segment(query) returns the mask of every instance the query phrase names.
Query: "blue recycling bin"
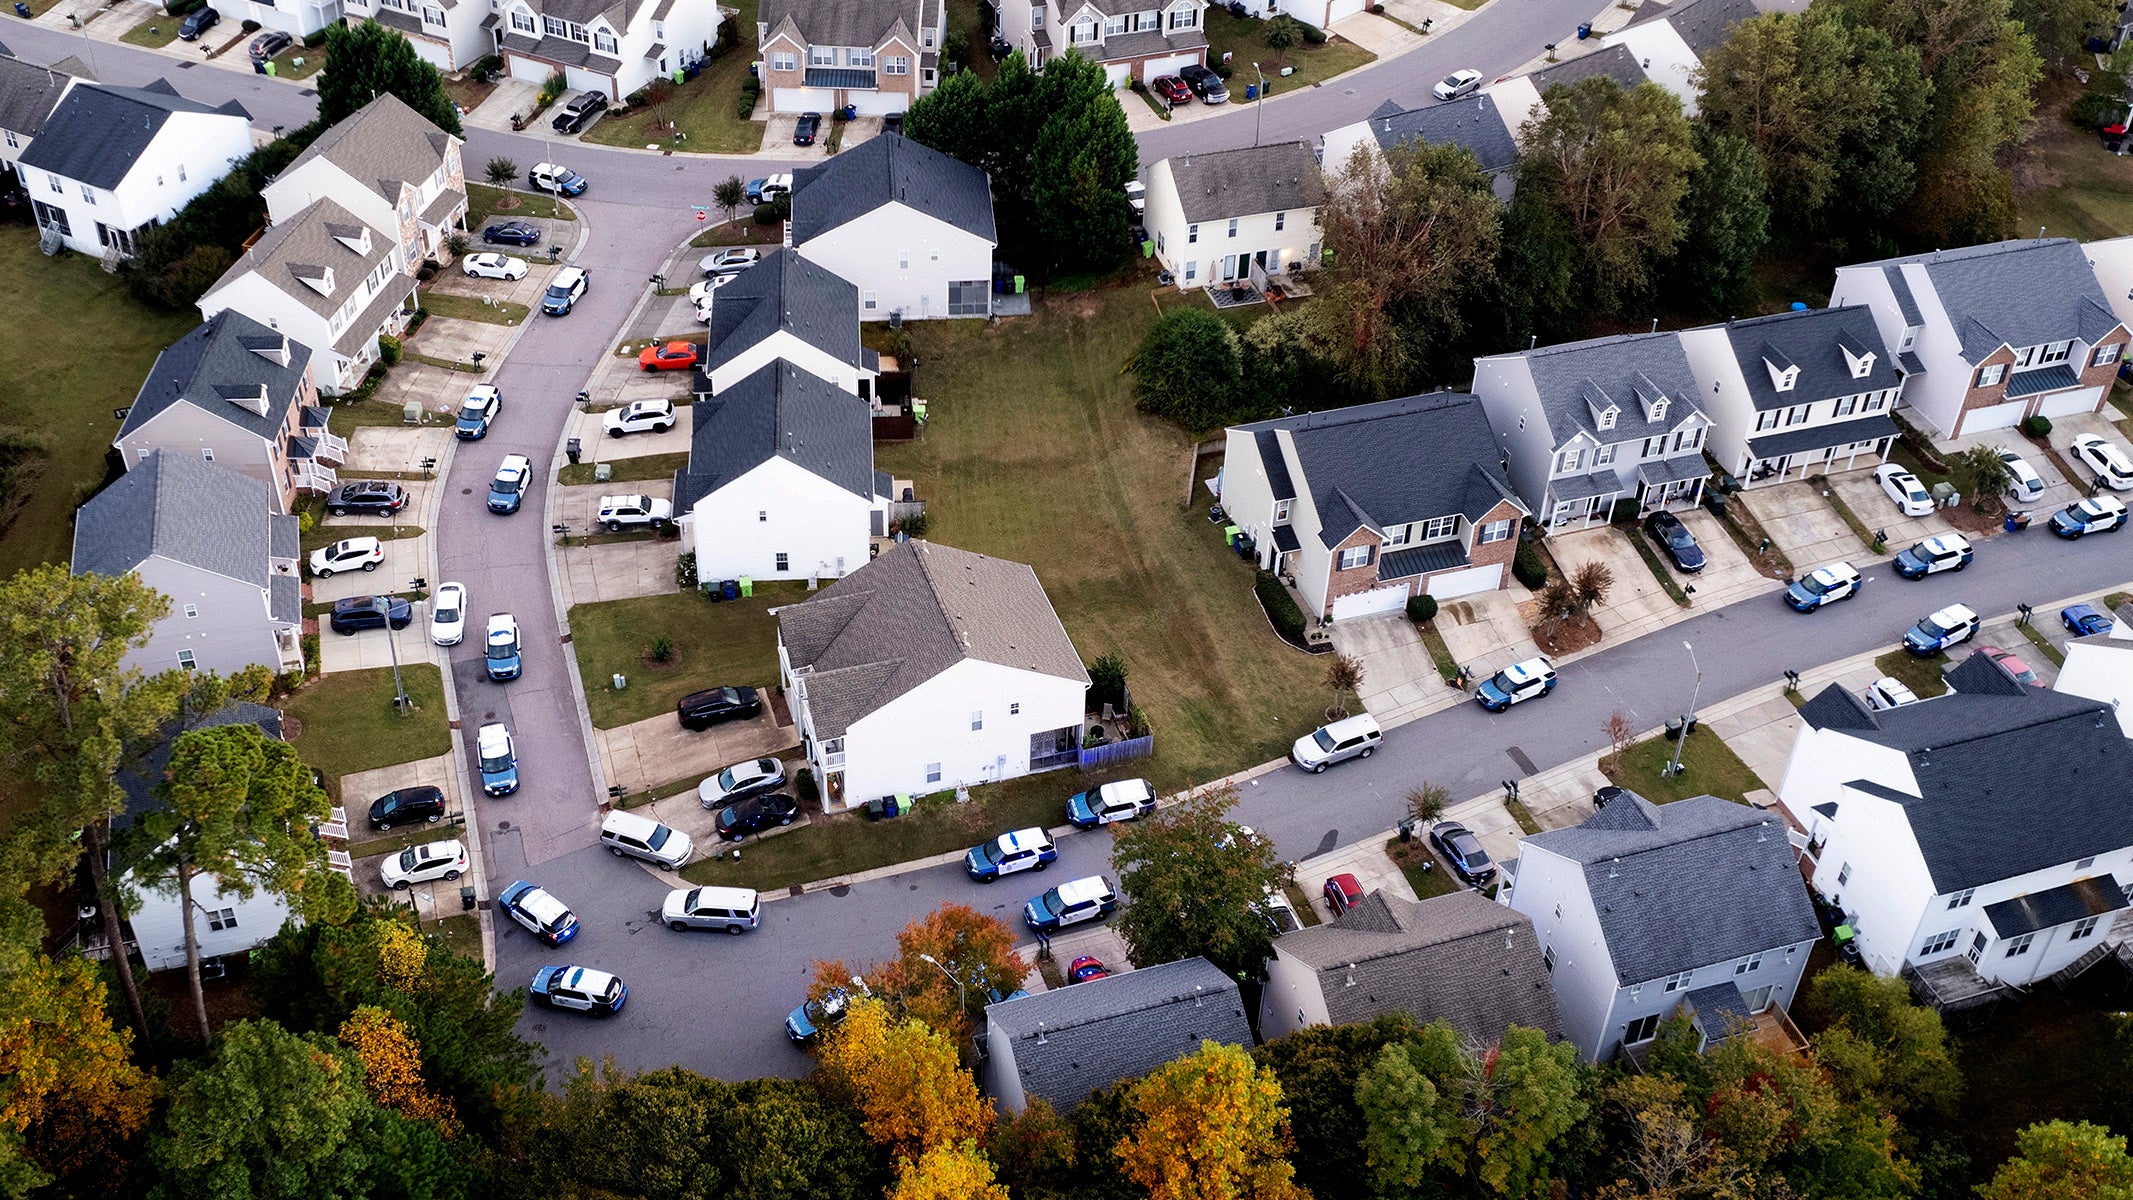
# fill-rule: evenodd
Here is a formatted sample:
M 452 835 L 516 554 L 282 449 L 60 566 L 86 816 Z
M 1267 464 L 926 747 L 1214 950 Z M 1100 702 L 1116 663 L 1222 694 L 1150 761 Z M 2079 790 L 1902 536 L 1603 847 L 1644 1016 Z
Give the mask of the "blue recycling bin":
M 14 6 L 14 10 L 19 17 L 26 18 L 31 18 L 31 13 L 26 3 L 17 0 Z
M 1256 100 L 1258 90 L 1256 84 L 1247 84 L 1245 90 L 1245 97 L 1247 101 Z
M 691 61 L 686 67 L 686 74 L 688 79 L 692 80 L 698 77 L 701 67 L 699 62 Z
M 730 601 L 739 599 L 739 584 L 737 579 L 722 580 L 723 599 Z
M 847 104 L 843 110 L 843 116 L 845 120 L 849 121 L 856 118 L 856 105 Z
M 1592 30 L 1591 23 L 1579 23 L 1576 33 L 1579 40 L 1585 40 L 1590 37 Z

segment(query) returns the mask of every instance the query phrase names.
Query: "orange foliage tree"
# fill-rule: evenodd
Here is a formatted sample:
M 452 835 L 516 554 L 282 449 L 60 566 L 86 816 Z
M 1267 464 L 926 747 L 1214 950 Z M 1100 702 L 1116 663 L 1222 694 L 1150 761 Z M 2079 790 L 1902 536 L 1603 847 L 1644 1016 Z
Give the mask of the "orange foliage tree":
M 451 1098 L 438 1095 L 428 1088 L 421 1073 L 421 1047 L 407 1026 L 383 1008 L 363 1004 L 344 1022 L 339 1031 L 340 1041 L 353 1048 L 365 1067 L 365 1088 L 376 1103 L 410 1118 L 434 1122 L 445 1137 L 455 1136 L 459 1126 Z
M 1285 1157 L 1289 1142 L 1282 1088 L 1271 1068 L 1258 1066 L 1243 1048 L 1204 1041 L 1199 1051 L 1153 1071 L 1132 1088 L 1129 1100 L 1141 1123 L 1115 1147 L 1126 1177 L 1146 1189 L 1152 1200 L 1308 1200 L 1309 1192 L 1293 1182 L 1293 1168 Z
M 967 1140 L 955 1145 L 942 1144 L 929 1148 L 915 1161 L 908 1158 L 900 1160 L 895 1181 L 887 1193 L 887 1200 L 1009 1200 L 1009 1190 L 997 1182 L 993 1165 L 974 1141 Z
M 90 966 L 77 958 L 57 961 L 38 955 L 19 961 L 6 987 L 0 990 L 0 1182 L 27 1181 L 39 1186 L 49 1176 L 115 1160 L 118 1147 L 139 1132 L 148 1120 L 157 1090 L 156 1081 L 128 1061 L 129 1033 L 113 1029 L 106 1014 L 104 985 Z
M 988 999 L 988 989 L 1010 992 L 1020 985 L 1030 966 L 1015 949 L 1015 934 L 1001 921 L 963 904 L 946 903 L 897 934 L 898 957 L 871 966 L 860 974 L 869 990 L 899 1014 L 916 1018 L 960 1041 L 968 1040 Z M 815 963 L 811 997 L 818 998 L 837 987 L 848 988 L 855 972 L 840 960 Z
M 821 1068 L 830 1085 L 850 1097 L 869 1139 L 889 1147 L 895 1156 L 918 1158 L 928 1149 L 985 1137 L 995 1120 L 991 1101 L 981 1096 L 970 1073 L 961 1068 L 956 1049 L 941 1032 L 915 1018 L 896 1019 L 880 1000 L 856 999 L 844 1021 L 824 1037 L 820 1057 Z

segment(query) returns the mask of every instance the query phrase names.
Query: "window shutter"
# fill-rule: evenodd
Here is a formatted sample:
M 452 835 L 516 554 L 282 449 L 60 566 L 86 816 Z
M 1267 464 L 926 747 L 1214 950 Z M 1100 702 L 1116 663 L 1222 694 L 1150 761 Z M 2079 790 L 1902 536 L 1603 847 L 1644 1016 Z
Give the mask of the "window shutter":
M 1378 546 L 1374 544 L 1367 548 L 1366 558 L 1363 565 L 1368 566 L 1372 564 L 1377 560 Z

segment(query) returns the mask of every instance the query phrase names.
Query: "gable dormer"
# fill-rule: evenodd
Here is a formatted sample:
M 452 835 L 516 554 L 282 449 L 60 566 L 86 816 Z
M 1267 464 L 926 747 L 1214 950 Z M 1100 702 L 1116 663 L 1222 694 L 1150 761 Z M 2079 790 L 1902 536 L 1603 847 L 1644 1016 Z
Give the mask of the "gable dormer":
M 324 228 L 335 240 L 351 251 L 366 258 L 371 254 L 371 228 L 365 224 L 347 225 L 336 223 L 327 223 Z
M 1760 349 L 1759 354 L 1771 380 L 1774 390 L 1780 393 L 1792 392 L 1797 384 L 1800 367 L 1781 350 L 1767 342 Z
M 291 268 L 297 278 L 322 296 L 331 297 L 336 289 L 333 268 L 298 264 Z
M 218 397 L 259 416 L 265 416 L 269 410 L 270 396 L 267 385 L 263 383 L 256 386 L 233 384 L 217 384 L 213 389 Z
M 1670 399 L 1661 388 L 1644 373 L 1639 371 L 1633 379 L 1632 389 L 1647 421 L 1656 422 L 1666 420 Z
M 291 358 L 290 342 L 284 333 L 241 337 L 240 342 L 244 348 L 284 368 L 290 366 Z
M 1588 377 L 1581 386 L 1581 393 L 1587 405 L 1596 429 L 1603 431 L 1614 430 L 1621 409 L 1596 382 Z
M 1877 354 L 1848 332 L 1839 333 L 1837 341 L 1846 361 L 1850 377 L 1854 379 L 1864 379 L 1872 372 Z

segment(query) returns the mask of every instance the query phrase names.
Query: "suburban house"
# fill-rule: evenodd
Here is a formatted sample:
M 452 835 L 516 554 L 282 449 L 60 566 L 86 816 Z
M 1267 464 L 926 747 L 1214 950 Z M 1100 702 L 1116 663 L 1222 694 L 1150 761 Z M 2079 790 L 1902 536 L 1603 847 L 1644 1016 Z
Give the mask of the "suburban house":
M 262 190 L 272 222 L 294 220 L 315 201 L 329 197 L 402 248 L 405 271 L 416 272 L 425 258 L 448 258 L 447 240 L 466 229 L 467 197 L 460 139 L 442 131 L 391 93 L 383 93 L 352 115 L 327 130 Z
M 1100 1088 L 1140 1077 L 1172 1061 L 1198 1051 L 1204 1041 L 1250 1048 L 1254 1043 L 1236 981 L 1202 957 L 1193 957 L 987 1005 L 980 1037 L 987 1051 L 980 1071 L 983 1088 L 1009 1113 L 1023 1112 L 1031 1099 L 1042 1098 L 1064 1116 Z
M 998 32 L 1039 71 L 1052 59 L 1071 50 L 1103 66 L 1112 88 L 1125 87 L 1130 80 L 1148 81 L 1162 75 L 1175 75 L 1187 65 L 1204 65 L 1208 43 L 1203 31 L 1206 0 L 997 0 Z
M 1748 486 L 1878 465 L 1899 432 L 1891 416 L 1904 380 L 1865 306 L 1792 311 L 1687 330 L 1679 335 L 1712 425 L 1708 438 L 1711 455 L 1723 469 Z
M 1565 39 L 1560 49 L 1573 56 L 1531 74 L 1534 89 L 1544 94 L 1549 86 L 1574 84 L 1591 77 L 1606 76 L 1626 89 L 1651 81 L 1676 97 L 1688 118 L 1697 116 L 1700 98 L 1697 76 L 1704 56 L 1727 40 L 1736 24 L 1766 12 L 1802 13 L 1808 7 L 1804 0 L 1686 0 L 1674 3 L 1644 2 L 1625 26 L 1590 41 Z
M 1838 267 L 1831 306 L 1866 305 L 1905 372 L 1904 403 L 1930 432 L 1944 438 L 2015 426 L 2030 416 L 2056 417 L 2099 411 L 2126 350 L 2130 326 L 2111 308 L 2080 242 L 2057 238 L 2010 241 Z
M 465 68 L 498 50 L 494 30 L 500 22 L 497 9 L 467 0 L 341 0 L 348 23 L 352 26 L 371 19 L 402 34 L 418 55 L 445 75 Z
M 1292 581 L 1307 610 L 1331 621 L 1403 609 L 1410 596 L 1428 594 L 1441 600 L 1509 586 L 1508 567 L 1515 552 L 1520 521 L 1529 514 L 1503 471 L 1487 420 L 1474 396 L 1458 393 L 1430 394 L 1287 417 L 1229 428 L 1219 494 L 1226 515 L 1253 543 L 1260 566 Z
M 1550 975 L 1529 918 L 1468 889 L 1416 902 L 1374 891 L 1332 923 L 1295 931 L 1276 939 L 1260 1004 L 1259 1032 L 1268 1041 L 1310 1026 L 1360 1024 L 1390 1013 L 1405 1013 L 1422 1026 L 1442 1019 L 1461 1035 L 1494 1046 L 1509 1025 L 1533 1028 L 1559 1040 L 1563 1033 Z
M 42 130 L 66 91 L 82 79 L 56 65 L 52 67 L 37 66 L 9 56 L 4 46 L 0 46 L 0 185 L 24 183 L 16 175 L 17 161 Z M 67 62 L 79 66 L 78 60 L 69 58 Z M 81 75 L 86 76 L 86 68 L 81 68 Z
M 790 363 L 777 360 L 693 406 L 689 465 L 675 475 L 673 506 L 687 550 L 694 550 L 701 579 L 818 579 L 843 577 L 866 561 L 871 536 L 885 535 L 892 481 L 874 468 L 870 410 L 847 392 Z
M 334 466 L 347 458 L 347 443 L 328 429 L 330 410 L 320 406 L 309 366 L 312 352 L 306 346 L 235 311 L 225 310 L 162 351 L 122 422 L 114 446 L 129 469 L 159 451 L 197 458 L 254 477 L 267 485 L 270 511 L 290 513 L 299 492 L 329 492 L 338 482 Z
M 15 165 L 45 239 L 72 250 L 114 261 L 132 255 L 135 235 L 174 216 L 186 203 L 210 187 L 255 148 L 248 112 L 234 100 L 215 107 L 182 98 L 167 81 L 159 79 L 139 88 L 80 83 L 66 89 L 35 138 L 21 153 Z
M 1518 146 L 1517 135 L 1527 108 L 1506 104 L 1493 88 L 1454 101 L 1407 109 L 1389 100 L 1380 105 L 1366 120 L 1325 132 L 1321 140 L 1320 159 L 1329 178 L 1347 170 L 1357 147 L 1368 147 L 1375 162 L 1384 163 L 1386 153 L 1405 143 L 1460 146 L 1470 152 L 1489 179 L 1498 198 L 1507 202 L 1513 193 Z
M 1171 272 L 1180 291 L 1243 280 L 1261 289 L 1270 277 L 1318 265 L 1322 252 L 1317 213 L 1325 198 L 1324 183 L 1315 155 L 1305 142 L 1287 142 L 1163 159 L 1149 170 L 1144 221 L 1159 260 Z
M 2065 644 L 2065 660 L 2053 685 L 2057 691 L 2111 704 L 2123 734 L 2133 738 L 2133 603 L 2119 605 L 2111 629 L 2105 632 L 2071 639 Z
M 171 600 L 171 612 L 156 623 L 146 643 L 130 651 L 125 664 L 151 675 L 175 667 L 228 675 L 256 663 L 278 673 L 302 670 L 303 602 L 297 566 L 301 553 L 297 517 L 278 514 L 268 483 L 181 451 L 154 451 L 87 502 L 77 511 L 71 565 L 75 573 L 116 577 L 130 572 Z
M 205 320 L 231 308 L 312 348 L 312 368 L 320 390 L 333 395 L 356 388 L 379 355 L 379 337 L 402 333 L 412 312 L 416 282 L 399 239 L 377 232 L 333 198 L 317 200 L 288 220 L 274 222 L 197 302 Z
M 1691 508 L 1699 499 L 1709 469 L 1702 455 L 1711 421 L 1698 402 L 1698 385 L 1677 334 L 1670 332 L 1600 338 L 1475 359 L 1474 391 L 1480 399 L 1520 497 L 1549 528 L 1606 524 L 1618 500 L 1632 501 L 1640 514 L 1659 508 Z
M 2087 697 L 2019 684 L 1976 654 L 1950 674 L 1966 676 L 1955 693 L 1876 712 L 1836 685 L 1808 700 L 1780 790 L 1781 803 L 1803 835 L 1800 860 L 1815 889 L 1855 930 L 1864 965 L 1881 975 L 1903 975 L 1922 999 L 1946 1010 L 1967 1007 L 2101 959 L 2126 936 L 2120 922 L 2133 884 L 2133 810 L 2125 804 L 2124 781 L 2133 775 L 2133 750 L 2109 705 Z
M 769 0 L 759 9 L 756 25 L 758 72 L 773 113 L 826 112 L 849 106 L 866 116 L 902 113 L 936 85 L 945 30 L 945 3 L 940 0 Z
M 858 312 L 862 320 L 989 316 L 991 312 L 992 256 L 997 240 L 989 181 L 984 171 L 894 133 L 885 133 L 795 174 L 791 218 L 785 227 L 785 245 L 852 283 L 859 293 Z
M 840 811 L 880 797 L 929 794 L 1078 763 L 1089 677 L 1031 567 L 921 540 L 898 543 L 807 600 L 777 610 L 780 674 L 806 756 L 822 785 L 825 810 Z
M 2084 243 L 2083 250 L 2106 299 L 2120 323 L 2133 329 L 2133 235 Z
M 568 89 L 597 91 L 612 100 L 624 100 L 653 81 L 706 58 L 723 16 L 714 0 L 516 0 L 502 0 L 501 8 L 484 19 L 496 21 L 499 49 L 510 78 L 542 84 L 554 73 L 563 73 Z
M 703 356 L 693 372 L 693 389 L 699 401 L 719 393 L 780 360 L 807 371 L 844 392 L 856 394 L 870 409 L 878 405 L 879 354 L 862 346 L 856 310 L 858 291 L 848 280 L 790 250 L 778 248 L 716 290 Z
M 1751 1025 L 1758 1035 L 1802 1045 L 1785 1017 L 1821 929 L 1778 814 L 1705 795 L 1659 806 L 1627 792 L 1578 825 L 1525 837 L 1517 861 L 1507 865 L 1498 900 L 1531 918 L 1552 977 L 1565 1032 L 1587 1061 L 1608 1061 L 1653 1039 L 1661 1022 L 1685 1012 L 1702 1030 L 1706 1041 L 1723 1040 L 1737 1023 Z

